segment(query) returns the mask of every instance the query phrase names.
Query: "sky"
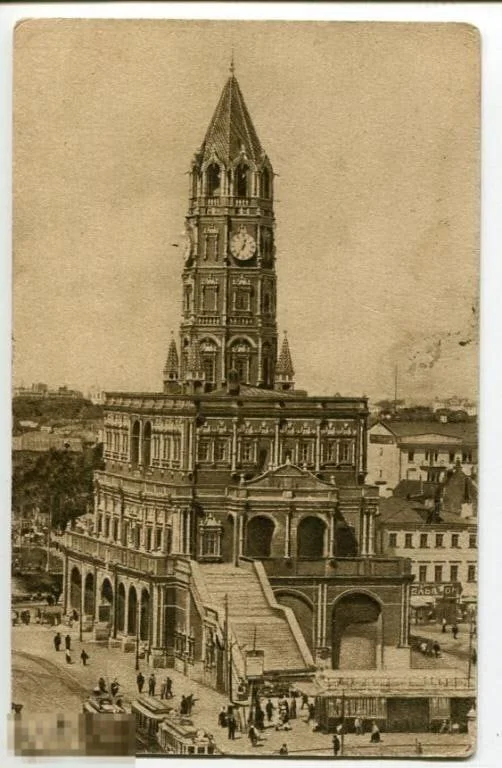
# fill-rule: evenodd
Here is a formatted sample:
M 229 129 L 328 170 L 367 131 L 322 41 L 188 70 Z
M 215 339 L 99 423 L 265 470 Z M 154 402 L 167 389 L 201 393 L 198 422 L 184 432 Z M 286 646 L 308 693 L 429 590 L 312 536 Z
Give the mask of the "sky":
M 187 210 L 188 170 L 192 156 L 199 147 L 226 80 L 232 49 L 239 83 L 259 137 L 276 173 L 275 193 L 279 330 L 287 330 L 298 386 L 314 394 L 393 396 L 396 365 L 398 370 L 398 396 L 418 400 L 455 395 L 476 397 L 478 380 L 479 140 L 479 39 L 467 25 L 381 24 L 321 22 L 196 22 L 48 20 L 23 22 L 16 30 L 14 69 L 14 158 L 13 297 L 14 383 L 41 381 L 54 385 L 134 391 L 160 391 L 171 329 L 177 334 L 180 320 L 182 253 L 171 245 L 179 240 Z

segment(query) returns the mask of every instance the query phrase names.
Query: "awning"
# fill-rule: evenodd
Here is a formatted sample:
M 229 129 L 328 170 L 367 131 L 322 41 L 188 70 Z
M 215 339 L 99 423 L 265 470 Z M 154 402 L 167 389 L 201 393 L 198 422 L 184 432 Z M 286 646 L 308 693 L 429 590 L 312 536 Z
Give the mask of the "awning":
M 411 607 L 413 608 L 417 608 L 431 606 L 433 605 L 432 601 L 428 600 L 424 597 L 411 597 L 410 602 Z
M 301 693 L 310 696 L 314 696 L 318 695 L 323 692 L 323 688 L 319 685 L 312 681 L 308 681 L 302 682 L 300 681 L 291 685 L 293 687 Z

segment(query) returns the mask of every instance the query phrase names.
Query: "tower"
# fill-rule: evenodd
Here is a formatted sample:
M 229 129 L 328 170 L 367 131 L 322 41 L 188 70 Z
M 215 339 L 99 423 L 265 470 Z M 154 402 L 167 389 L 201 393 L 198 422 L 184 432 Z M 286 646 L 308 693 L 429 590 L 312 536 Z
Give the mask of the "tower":
M 285 391 L 294 389 L 294 370 L 286 332 L 284 336 L 280 354 L 277 363 L 275 373 L 275 389 Z
M 163 372 L 164 393 L 176 393 L 179 389 L 179 358 L 174 337 L 172 337 L 168 351 L 166 362 Z
M 201 147 L 191 163 L 188 213 L 185 225 L 183 284 L 183 315 L 180 330 L 180 383 L 191 388 L 195 381 L 205 392 L 217 388 L 227 381 L 229 371 L 235 370 L 242 384 L 273 389 L 277 353 L 275 249 L 274 244 L 273 169 L 260 143 L 232 67 Z M 198 371 L 192 371 L 195 360 Z

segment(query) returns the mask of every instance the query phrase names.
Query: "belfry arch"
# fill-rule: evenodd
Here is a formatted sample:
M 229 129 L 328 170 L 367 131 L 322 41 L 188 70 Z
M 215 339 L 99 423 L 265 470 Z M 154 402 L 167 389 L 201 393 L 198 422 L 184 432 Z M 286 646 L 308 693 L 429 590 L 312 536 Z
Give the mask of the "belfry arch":
M 255 558 L 267 558 L 271 556 L 272 542 L 275 526 L 274 522 L 270 518 L 263 515 L 257 515 L 249 520 L 246 527 L 246 552 L 247 556 Z

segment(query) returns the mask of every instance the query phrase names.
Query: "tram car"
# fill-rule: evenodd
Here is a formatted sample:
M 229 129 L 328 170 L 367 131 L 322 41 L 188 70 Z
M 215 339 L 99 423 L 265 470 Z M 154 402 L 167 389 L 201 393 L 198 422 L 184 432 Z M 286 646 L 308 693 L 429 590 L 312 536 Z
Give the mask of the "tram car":
M 127 714 L 127 710 L 123 707 L 122 702 L 120 697 L 113 699 L 110 695 L 106 694 L 98 695 L 96 692 L 95 694 L 86 699 L 83 704 L 83 712 L 90 714 Z
M 185 716 L 181 716 L 176 712 L 171 712 L 164 720 L 160 726 L 158 735 L 159 743 L 164 753 L 176 755 L 209 756 L 221 754 L 216 745 L 212 734 L 202 729 L 196 729 L 191 720 Z
M 161 724 L 173 709 L 172 705 L 163 700 L 148 696 L 141 696 L 131 703 L 131 711 L 135 719 L 136 739 L 140 752 L 146 752 L 146 753 L 162 751 L 159 742 L 159 729 Z
M 83 740 L 82 753 L 88 756 L 99 756 L 103 757 L 120 756 L 135 757 L 135 742 L 134 721 L 131 714 L 127 712 L 122 703 L 120 697 L 114 699 L 108 695 L 99 695 L 95 693 L 83 702 L 83 715 L 81 715 L 80 736 Z

